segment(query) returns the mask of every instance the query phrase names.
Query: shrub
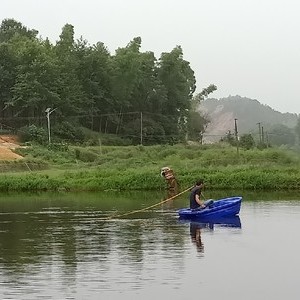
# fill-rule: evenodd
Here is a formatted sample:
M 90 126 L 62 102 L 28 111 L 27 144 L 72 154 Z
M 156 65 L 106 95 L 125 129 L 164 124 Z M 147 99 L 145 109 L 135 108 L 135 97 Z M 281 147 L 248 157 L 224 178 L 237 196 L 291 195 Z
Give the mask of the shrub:
M 99 156 L 95 153 L 84 149 L 80 149 L 76 148 L 73 150 L 75 151 L 75 155 L 76 159 L 80 160 L 84 162 L 94 162 L 98 157 Z
M 255 144 L 254 140 L 251 134 L 245 134 L 240 137 L 240 146 L 248 150 L 253 148 Z
M 84 134 L 81 128 L 80 127 L 70 123 L 71 122 L 64 121 L 58 124 L 57 124 L 53 127 L 52 134 L 64 141 L 67 141 L 73 143 L 82 143 L 84 140 Z
M 23 127 L 18 130 L 18 138 L 21 143 L 29 142 L 33 142 L 32 141 L 40 144 L 44 144 L 46 143 L 48 138 L 47 133 L 45 129 L 32 124 L 33 125 L 25 126 Z

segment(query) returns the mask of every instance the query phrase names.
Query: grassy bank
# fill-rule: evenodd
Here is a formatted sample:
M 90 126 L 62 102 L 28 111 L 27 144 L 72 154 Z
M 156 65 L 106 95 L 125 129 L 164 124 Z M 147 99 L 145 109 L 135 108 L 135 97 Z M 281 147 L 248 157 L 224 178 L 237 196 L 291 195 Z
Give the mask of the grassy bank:
M 145 147 L 141 146 L 113 147 L 109 146 L 80 148 L 81 147 L 67 147 L 63 149 L 55 149 L 49 150 L 45 148 L 33 147 L 19 150 L 21 154 L 25 156 L 24 160 L 13 164 L 27 164 L 27 170 L 19 172 L 5 172 L 0 175 L 0 191 L 17 190 L 102 190 L 156 190 L 165 188 L 165 183 L 160 174 L 160 168 L 166 166 L 173 167 L 182 189 L 191 186 L 197 178 L 201 177 L 205 179 L 207 189 L 234 189 L 257 190 L 300 190 L 300 161 L 298 153 L 277 149 L 253 150 L 240 150 L 238 154 L 235 148 L 224 145 L 200 146 L 175 145 L 177 146 L 153 146 Z M 36 162 L 38 166 L 36 171 L 34 167 Z M 43 165 L 45 170 L 40 170 Z

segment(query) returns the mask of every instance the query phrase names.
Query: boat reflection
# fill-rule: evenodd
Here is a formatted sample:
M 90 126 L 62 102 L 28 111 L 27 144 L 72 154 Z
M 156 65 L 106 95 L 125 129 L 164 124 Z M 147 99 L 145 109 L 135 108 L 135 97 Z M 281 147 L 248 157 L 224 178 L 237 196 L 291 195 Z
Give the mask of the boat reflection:
M 183 218 L 179 218 L 179 221 L 183 223 L 190 223 L 196 225 L 196 223 L 199 228 L 207 228 L 214 229 L 214 227 L 232 227 L 241 228 L 241 221 L 239 216 L 238 215 L 236 216 L 226 217 L 206 218 L 202 218 L 196 219 L 198 218 L 189 219 Z
M 185 223 L 190 223 L 190 234 L 192 243 L 196 246 L 198 252 L 200 253 L 204 253 L 204 245 L 201 236 L 201 230 L 205 229 L 214 230 L 216 226 L 217 227 L 224 227 L 241 228 L 241 221 L 239 216 L 231 216 L 233 217 L 228 217 L 204 219 L 203 218 L 199 219 L 194 218 L 190 220 L 186 219 L 187 218 L 179 219 L 180 222 Z

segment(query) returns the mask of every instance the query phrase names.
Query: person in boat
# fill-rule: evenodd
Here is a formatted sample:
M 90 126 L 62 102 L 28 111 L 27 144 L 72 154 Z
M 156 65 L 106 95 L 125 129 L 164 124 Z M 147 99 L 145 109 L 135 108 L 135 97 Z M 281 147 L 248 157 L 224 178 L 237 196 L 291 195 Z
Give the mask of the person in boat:
M 201 196 L 202 189 L 204 186 L 204 180 L 202 179 L 198 179 L 200 180 L 197 180 L 195 185 L 192 189 L 190 193 L 190 208 L 192 209 L 205 208 L 206 206 L 204 202 L 202 201 Z

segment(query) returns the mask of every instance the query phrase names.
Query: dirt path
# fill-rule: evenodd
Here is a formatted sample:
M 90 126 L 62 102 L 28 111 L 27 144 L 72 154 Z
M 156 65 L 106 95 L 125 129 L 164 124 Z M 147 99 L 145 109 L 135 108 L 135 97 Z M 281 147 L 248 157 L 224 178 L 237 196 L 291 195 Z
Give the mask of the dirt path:
M 18 147 L 20 147 L 15 136 L 7 135 L 0 135 L 0 160 L 11 160 L 22 159 L 23 157 L 11 151 Z

